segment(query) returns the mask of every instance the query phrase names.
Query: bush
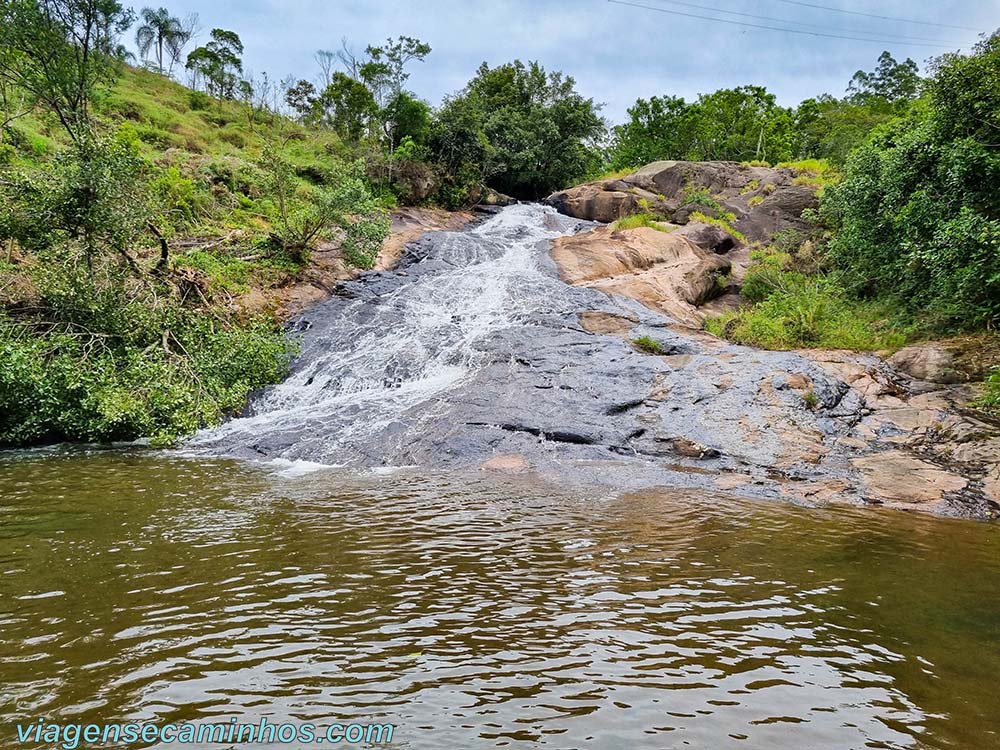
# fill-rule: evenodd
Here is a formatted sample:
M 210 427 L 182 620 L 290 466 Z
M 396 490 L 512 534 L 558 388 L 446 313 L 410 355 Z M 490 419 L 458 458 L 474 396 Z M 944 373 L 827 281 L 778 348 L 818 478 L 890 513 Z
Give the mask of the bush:
M 996 368 L 988 378 L 986 382 L 986 390 L 983 396 L 975 402 L 975 405 L 1000 417 L 1000 368 Z
M 759 302 L 746 309 L 706 321 L 706 329 L 714 334 L 736 342 L 768 349 L 821 348 L 864 350 L 898 349 L 906 340 L 905 334 L 885 322 L 885 311 L 881 307 L 853 302 L 833 280 L 823 275 L 812 276 L 792 271 L 783 271 L 775 260 L 751 268 L 747 278 L 751 281 L 751 293 Z
M 219 310 L 212 314 L 185 308 L 162 289 L 157 293 L 128 282 L 109 267 L 94 277 L 76 269 L 50 268 L 36 278 L 42 297 L 43 316 L 20 319 L 0 316 L 0 445 L 23 445 L 66 440 L 105 441 L 150 437 L 158 444 L 166 444 L 202 426 L 215 423 L 242 406 L 251 390 L 283 378 L 292 349 L 272 323 L 262 320 L 239 324 L 224 321 Z
M 183 227 L 191 224 L 206 207 L 209 197 L 204 194 L 194 180 L 184 177 L 177 167 L 169 167 L 158 177 L 151 181 L 151 191 L 158 200 L 168 222 L 175 227 Z
M 878 128 L 866 144 L 851 154 L 842 184 L 827 190 L 821 206 L 824 216 L 838 231 L 828 251 L 850 292 L 863 297 L 887 297 L 909 311 L 927 311 L 936 317 L 939 327 L 979 327 L 1000 322 L 1000 183 L 1000 152 L 994 147 L 1000 124 L 1000 99 L 995 90 L 1000 76 L 1000 34 L 979 44 L 972 56 L 949 55 L 937 61 L 935 76 L 929 83 L 930 105 Z
M 317 242 L 333 237 L 338 231 L 343 258 L 351 265 L 366 269 L 373 267 L 382 243 L 389 230 L 389 218 L 367 188 L 362 163 L 344 165 L 333 163 L 322 187 L 300 190 L 291 164 L 271 146 L 266 146 L 259 164 L 265 175 L 269 194 L 274 196 L 274 207 L 271 218 L 273 241 L 297 261 L 304 259 Z

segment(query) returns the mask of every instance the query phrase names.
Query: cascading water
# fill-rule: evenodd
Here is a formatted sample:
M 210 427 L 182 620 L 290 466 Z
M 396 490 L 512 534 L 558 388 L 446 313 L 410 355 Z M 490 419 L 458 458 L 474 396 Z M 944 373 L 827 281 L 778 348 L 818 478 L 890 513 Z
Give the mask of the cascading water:
M 326 463 L 356 463 L 359 451 L 366 452 L 373 436 L 410 427 L 440 410 L 444 393 L 467 380 L 492 359 L 481 344 L 552 302 L 554 291 L 568 288 L 541 266 L 548 242 L 582 225 L 540 205 L 516 205 L 505 209 L 470 231 L 443 233 L 401 273 L 375 274 L 347 286 L 348 300 L 337 297 L 311 311 L 301 353 L 288 379 L 253 398 L 249 415 L 196 435 L 190 442 L 191 448 L 239 452 L 267 443 L 269 457 L 316 460 Z

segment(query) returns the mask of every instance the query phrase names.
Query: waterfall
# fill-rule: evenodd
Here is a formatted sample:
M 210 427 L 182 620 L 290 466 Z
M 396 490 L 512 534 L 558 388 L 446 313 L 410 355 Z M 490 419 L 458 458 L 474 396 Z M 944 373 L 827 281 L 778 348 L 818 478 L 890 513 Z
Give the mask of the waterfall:
M 268 388 L 253 398 L 247 415 L 195 435 L 188 444 L 191 449 L 235 452 L 268 441 L 270 457 L 319 459 L 329 463 L 350 462 L 358 445 L 388 431 L 399 430 L 447 405 L 448 392 L 474 375 L 489 359 L 481 344 L 551 301 L 554 291 L 568 288 L 542 267 L 549 241 L 580 226 L 580 222 L 560 215 L 548 207 L 527 204 L 508 207 L 473 229 L 439 234 L 403 271 L 373 274 L 347 286 L 348 298 L 335 297 L 305 315 L 311 326 L 303 338 L 301 351 L 286 382 Z

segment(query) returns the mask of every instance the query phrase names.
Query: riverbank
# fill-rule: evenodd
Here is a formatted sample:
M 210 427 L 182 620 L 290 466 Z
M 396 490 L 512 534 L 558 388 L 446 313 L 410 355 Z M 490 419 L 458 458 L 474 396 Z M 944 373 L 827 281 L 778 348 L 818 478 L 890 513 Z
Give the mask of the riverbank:
M 704 418 L 717 420 L 720 429 L 693 442 L 702 455 L 748 452 L 738 444 L 770 443 L 770 455 L 759 454 L 754 463 L 781 478 L 780 494 L 799 501 L 863 503 L 942 514 L 992 518 L 1000 511 L 1000 422 L 974 407 L 985 391 L 981 381 L 1000 357 L 995 337 L 989 333 L 876 353 L 793 347 L 784 355 L 728 345 L 700 331 L 713 317 L 741 310 L 748 302 L 740 293 L 764 247 L 785 241 L 790 231 L 799 233 L 799 245 L 810 235 L 802 212 L 815 209 L 817 185 L 807 185 L 795 171 L 728 163 L 663 162 L 650 165 L 632 175 L 585 185 L 551 196 L 549 202 L 572 217 L 613 222 L 591 232 L 556 239 L 551 254 L 565 282 L 634 299 L 649 309 L 672 318 L 671 332 L 713 355 L 692 368 L 690 354 L 649 334 L 637 317 L 582 316 L 581 324 L 596 334 L 613 334 L 684 372 L 710 390 L 730 390 L 734 383 L 733 364 L 746 389 L 738 401 L 714 410 L 703 400 Z M 716 480 L 720 488 L 731 490 L 755 483 L 753 475 L 734 470 Z M 637 223 L 628 218 L 642 208 L 652 217 Z M 750 402 L 761 412 L 755 420 L 746 416 Z M 740 424 L 735 430 L 720 423 L 736 420 Z M 760 368 L 768 360 L 781 365 Z

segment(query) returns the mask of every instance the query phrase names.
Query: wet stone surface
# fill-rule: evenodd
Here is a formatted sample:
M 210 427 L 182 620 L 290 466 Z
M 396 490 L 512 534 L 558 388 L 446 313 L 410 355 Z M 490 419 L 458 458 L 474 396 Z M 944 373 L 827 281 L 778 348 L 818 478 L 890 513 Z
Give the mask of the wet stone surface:
M 970 394 L 965 386 L 932 386 L 936 401 L 920 396 L 929 386 L 899 373 L 876 357 L 834 352 L 766 352 L 725 343 L 630 300 L 562 282 L 548 251 L 553 240 L 594 226 L 538 205 L 509 207 L 472 229 L 428 234 L 408 248 L 400 267 L 343 284 L 337 295 L 311 309 L 290 327 L 301 340 L 301 353 L 288 380 L 255 396 L 245 416 L 196 436 L 187 448 L 199 453 L 353 466 L 479 467 L 502 455 L 519 468 L 568 482 L 596 482 L 631 488 L 662 485 L 716 489 L 747 495 L 781 497 L 800 503 L 846 502 L 876 504 L 973 517 L 989 517 L 996 512 L 997 457 L 968 447 L 1000 435 L 998 427 L 960 409 Z M 660 342 L 665 355 L 642 353 L 631 342 L 645 336 Z M 912 494 L 897 486 L 908 465 L 919 466 Z M 919 463 L 899 460 L 901 450 Z M 885 453 L 892 461 L 871 459 Z

